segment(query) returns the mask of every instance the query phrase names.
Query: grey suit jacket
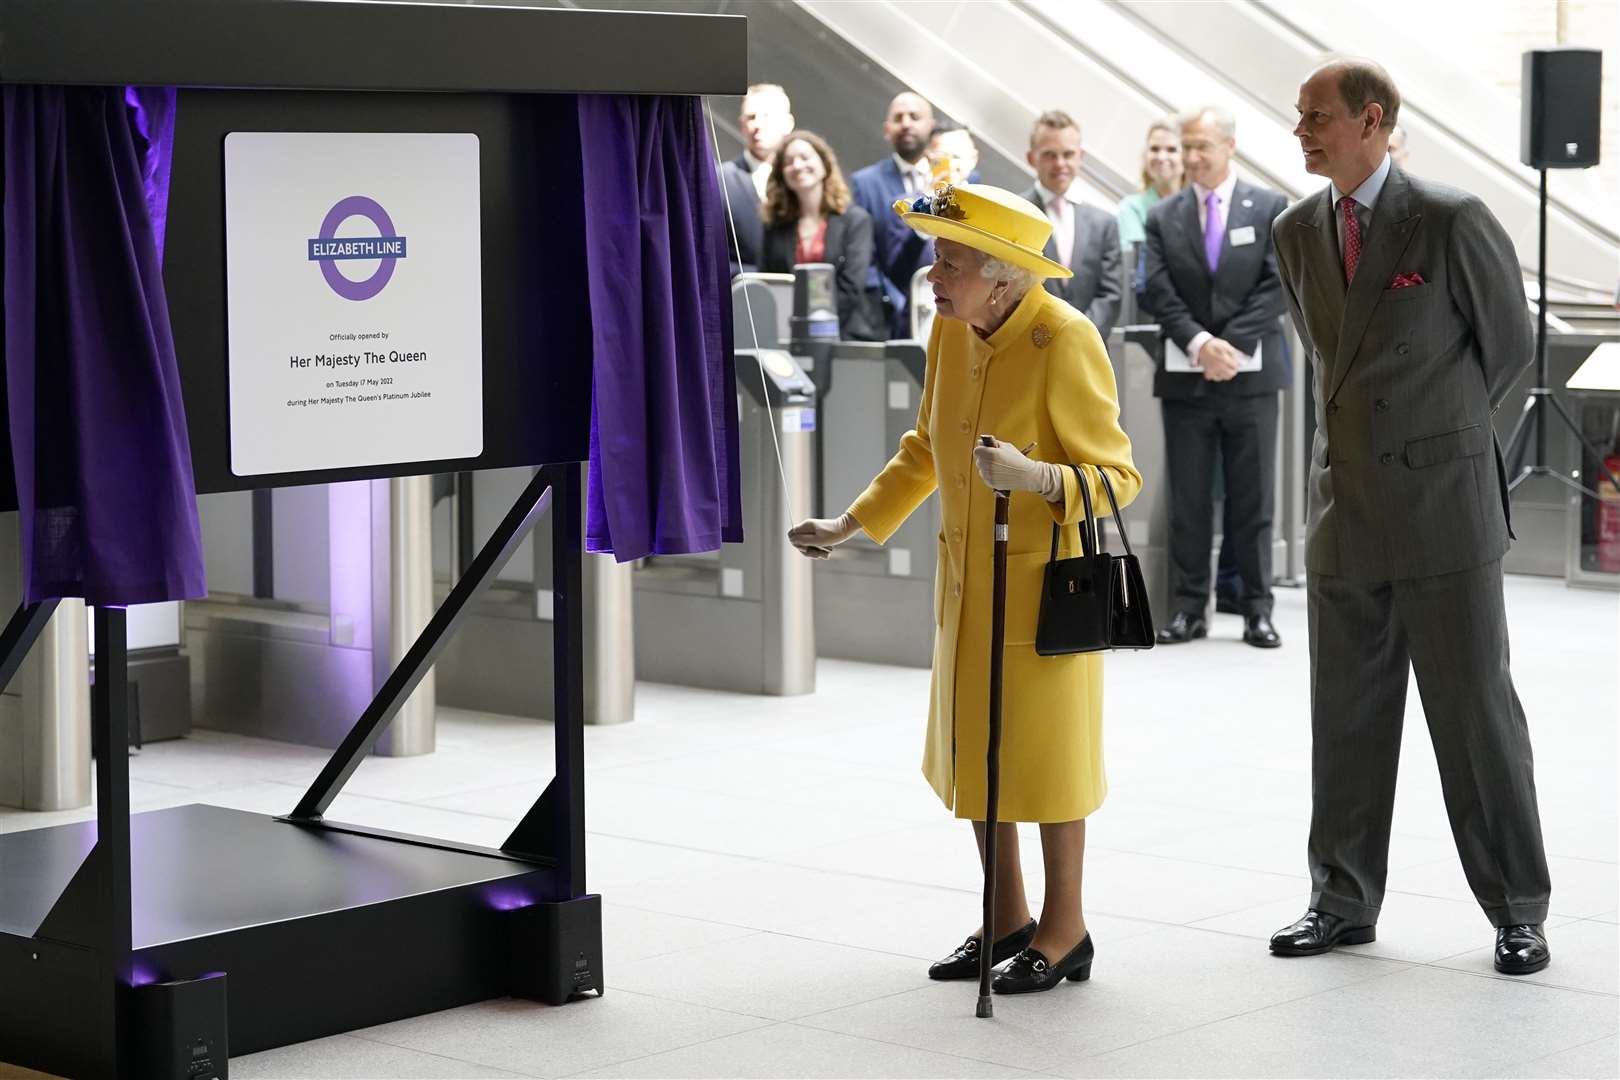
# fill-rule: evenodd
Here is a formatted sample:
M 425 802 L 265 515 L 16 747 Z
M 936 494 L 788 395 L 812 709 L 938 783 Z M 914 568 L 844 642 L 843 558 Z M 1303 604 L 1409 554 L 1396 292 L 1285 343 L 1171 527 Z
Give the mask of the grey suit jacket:
M 1118 222 L 1115 216 L 1091 206 L 1074 203 L 1072 265 L 1073 277 L 1067 279 L 1051 278 L 1045 281 L 1046 288 L 1086 315 L 1106 342 L 1119 314 L 1123 292 Z M 1055 239 L 1049 239 L 1043 253 L 1047 258 L 1060 262 Z M 1038 191 L 1032 187 L 1023 196 L 1038 206 L 1042 206 Z
M 1329 187 L 1279 215 L 1272 233 L 1287 301 L 1313 363 L 1317 430 L 1312 448 L 1307 545 L 1307 570 L 1365 581 L 1397 580 L 1451 573 L 1502 558 L 1511 537 L 1504 465 L 1492 429 L 1492 414 L 1533 358 L 1533 339 L 1515 250 L 1505 231 L 1477 196 L 1413 177 L 1394 167 L 1374 208 L 1353 282 L 1345 285 Z M 1389 288 L 1400 274 L 1421 274 L 1423 284 Z

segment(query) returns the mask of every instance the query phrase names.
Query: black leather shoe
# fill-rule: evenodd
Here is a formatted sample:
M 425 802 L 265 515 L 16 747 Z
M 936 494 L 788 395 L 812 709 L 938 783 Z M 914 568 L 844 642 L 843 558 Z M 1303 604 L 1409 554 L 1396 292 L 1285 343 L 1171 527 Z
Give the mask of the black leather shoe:
M 1270 938 L 1270 949 L 1275 955 L 1292 956 L 1307 956 L 1325 953 L 1340 945 L 1366 944 L 1376 940 L 1375 926 L 1356 926 L 1340 916 L 1309 908 L 1301 919 L 1277 932 Z
M 999 994 L 1011 994 L 1047 991 L 1064 980 L 1079 982 L 1089 979 L 1094 953 L 1090 933 L 1061 960 L 1052 965 L 1038 949 L 1026 948 L 992 979 L 992 991 Z
M 1282 643 L 1280 637 L 1273 626 L 1269 615 L 1259 614 L 1252 614 L 1245 617 L 1244 642 L 1259 648 L 1278 648 Z
M 1215 609 L 1217 613 L 1240 615 L 1244 613 L 1240 600 L 1237 595 L 1225 593 L 1217 591 Z
M 1169 623 L 1160 629 L 1157 634 L 1157 641 L 1161 644 L 1171 644 L 1182 643 L 1207 636 L 1207 623 L 1203 615 L 1192 615 L 1185 612 L 1178 612 Z
M 1497 929 L 1494 965 L 1498 972 L 1511 975 L 1528 975 L 1545 969 L 1550 964 L 1550 951 L 1542 924 L 1518 924 Z
M 946 980 L 978 978 L 980 970 L 980 938 L 971 936 L 951 954 L 931 966 L 928 973 L 931 979 Z M 1033 919 L 1022 928 L 995 942 L 992 951 L 992 964 L 998 964 L 1020 952 L 1032 941 L 1038 924 Z

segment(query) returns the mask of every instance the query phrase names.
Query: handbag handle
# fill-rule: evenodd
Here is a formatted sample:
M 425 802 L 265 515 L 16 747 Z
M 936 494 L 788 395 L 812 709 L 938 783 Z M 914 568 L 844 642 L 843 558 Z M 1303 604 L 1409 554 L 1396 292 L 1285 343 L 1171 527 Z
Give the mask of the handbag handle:
M 1094 513 L 1089 486 L 1081 466 L 1072 463 L 1068 466 L 1075 471 L 1085 513 L 1085 520 L 1081 525 L 1080 534 L 1082 554 L 1089 557 L 1101 551 L 1100 524 Z M 1133 554 L 1114 490 L 1106 471 L 1099 466 L 1093 465 L 1109 502 L 1116 528 L 1127 556 Z M 1059 526 L 1054 522 L 1052 529 L 1051 547 L 1049 559 L 1053 561 L 1057 559 L 1059 540 Z
M 1122 515 L 1116 499 L 1112 484 L 1106 472 L 1099 466 L 1093 466 L 1096 470 L 1100 479 L 1110 505 L 1114 522 L 1127 556 L 1132 554 Z
M 1080 466 L 1072 463 L 1068 466 L 1074 470 L 1076 476 L 1085 514 L 1084 520 L 1080 525 L 1080 535 L 1082 554 L 1088 557 L 1100 552 L 1100 542 L 1098 534 L 1098 524 L 1094 512 L 1089 486 Z M 1049 561 L 1057 561 L 1060 532 L 1058 524 L 1054 522 L 1052 528 Z

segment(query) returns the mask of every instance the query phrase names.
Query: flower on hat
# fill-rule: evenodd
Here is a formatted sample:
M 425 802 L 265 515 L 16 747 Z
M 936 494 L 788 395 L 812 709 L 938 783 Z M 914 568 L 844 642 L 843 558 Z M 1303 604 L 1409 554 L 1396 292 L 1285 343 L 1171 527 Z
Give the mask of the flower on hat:
M 914 202 L 911 208 L 911 212 L 928 214 L 953 220 L 964 220 L 966 215 L 957 202 L 952 186 L 947 185 L 932 194 L 920 195 Z

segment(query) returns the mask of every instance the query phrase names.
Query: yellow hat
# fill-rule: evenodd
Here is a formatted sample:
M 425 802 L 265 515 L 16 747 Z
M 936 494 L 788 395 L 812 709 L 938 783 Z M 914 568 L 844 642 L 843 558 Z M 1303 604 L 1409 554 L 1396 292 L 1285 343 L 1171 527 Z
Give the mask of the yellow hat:
M 934 194 L 894 202 L 893 208 L 906 224 L 924 233 L 963 244 L 1044 277 L 1072 278 L 1072 270 L 1041 254 L 1053 228 L 1049 219 L 1029 200 L 1003 189 L 983 183 L 944 187 Z

